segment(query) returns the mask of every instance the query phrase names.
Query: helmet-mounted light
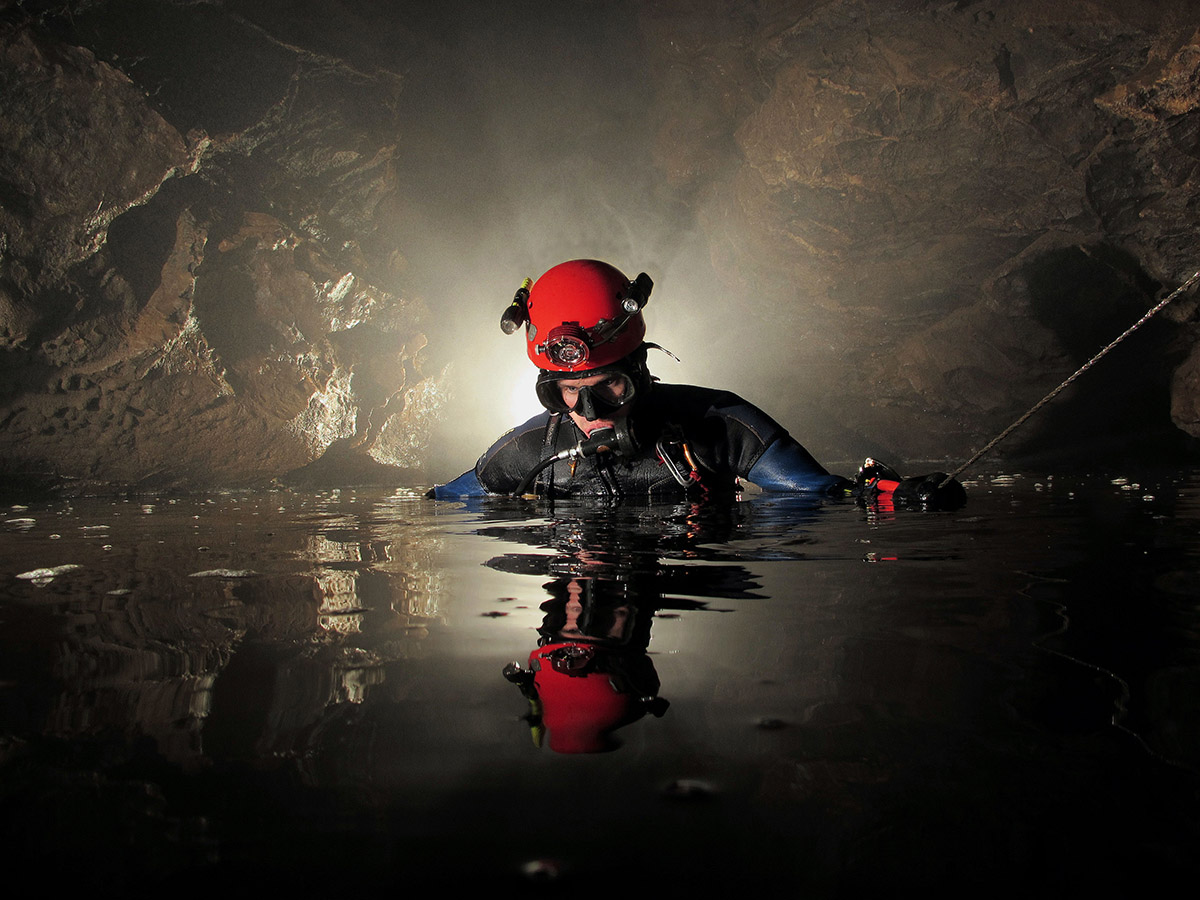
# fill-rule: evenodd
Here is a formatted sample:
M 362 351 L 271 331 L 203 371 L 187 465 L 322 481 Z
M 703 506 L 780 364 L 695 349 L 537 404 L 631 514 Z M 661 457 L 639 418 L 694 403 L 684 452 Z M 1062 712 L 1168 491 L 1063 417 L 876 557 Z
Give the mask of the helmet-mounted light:
M 570 676 L 577 677 L 586 675 L 595 656 L 595 648 L 589 644 L 577 643 L 567 643 L 546 653 L 545 657 L 551 664 L 554 671 Z
M 648 302 L 651 291 L 653 287 L 653 283 L 649 276 L 643 272 L 627 285 L 621 296 L 621 304 L 624 311 L 631 315 L 639 313 Z
M 528 306 L 529 292 L 533 283 L 531 278 L 526 278 L 516 292 L 513 300 L 503 313 L 500 322 L 501 331 L 506 334 L 511 334 L 529 321 Z
M 544 343 L 538 347 L 540 353 L 544 353 L 551 362 L 560 367 L 572 369 L 585 368 L 592 345 L 592 336 L 576 322 L 570 322 L 558 326 L 550 331 Z

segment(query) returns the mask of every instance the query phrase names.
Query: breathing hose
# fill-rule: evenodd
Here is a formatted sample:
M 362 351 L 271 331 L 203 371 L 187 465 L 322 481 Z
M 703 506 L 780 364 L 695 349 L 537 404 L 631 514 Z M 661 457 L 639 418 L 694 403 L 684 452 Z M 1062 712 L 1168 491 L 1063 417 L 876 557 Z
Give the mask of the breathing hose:
M 630 455 L 636 450 L 636 443 L 628 427 L 617 429 L 609 427 L 596 429 L 587 437 L 576 444 L 550 456 L 542 460 L 527 473 L 511 496 L 520 497 L 524 495 L 540 473 L 555 462 L 570 459 L 576 459 L 610 453 L 617 456 Z M 621 425 L 625 424 L 622 418 Z

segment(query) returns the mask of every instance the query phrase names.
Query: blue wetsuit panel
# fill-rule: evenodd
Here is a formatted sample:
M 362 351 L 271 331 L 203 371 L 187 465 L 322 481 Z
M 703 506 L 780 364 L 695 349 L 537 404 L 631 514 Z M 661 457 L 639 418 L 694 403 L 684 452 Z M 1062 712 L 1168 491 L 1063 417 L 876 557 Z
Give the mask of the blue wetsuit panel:
M 828 473 L 805 448 L 787 436 L 781 439 L 773 441 L 761 455 L 747 474 L 747 479 L 765 491 L 780 492 L 799 492 L 836 494 L 851 484 L 844 478 Z
M 441 500 L 457 499 L 463 497 L 487 496 L 489 492 L 480 483 L 473 468 L 447 484 L 435 486 L 433 493 L 434 498 Z

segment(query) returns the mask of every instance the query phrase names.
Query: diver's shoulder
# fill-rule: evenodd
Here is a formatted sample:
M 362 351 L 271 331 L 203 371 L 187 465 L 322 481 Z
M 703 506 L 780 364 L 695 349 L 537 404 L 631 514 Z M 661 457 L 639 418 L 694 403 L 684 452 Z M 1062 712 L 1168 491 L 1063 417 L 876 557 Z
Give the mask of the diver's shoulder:
M 683 404 L 715 408 L 719 409 L 749 405 L 747 401 L 739 395 L 729 390 L 697 385 L 656 382 L 653 388 L 662 401 L 674 404 Z
M 485 458 L 493 455 L 499 449 L 517 442 L 528 435 L 533 434 L 543 435 L 553 413 L 546 410 L 533 416 L 525 422 L 511 428 L 496 439 L 484 454 Z
M 665 395 L 694 396 L 700 397 L 721 396 L 738 396 L 727 390 L 699 385 L 660 382 L 654 382 L 654 391 L 661 392 Z
M 535 414 L 526 421 L 509 430 L 506 434 L 518 433 L 523 434 L 532 431 L 541 431 L 545 429 L 551 417 L 556 414 L 547 410 L 543 410 Z

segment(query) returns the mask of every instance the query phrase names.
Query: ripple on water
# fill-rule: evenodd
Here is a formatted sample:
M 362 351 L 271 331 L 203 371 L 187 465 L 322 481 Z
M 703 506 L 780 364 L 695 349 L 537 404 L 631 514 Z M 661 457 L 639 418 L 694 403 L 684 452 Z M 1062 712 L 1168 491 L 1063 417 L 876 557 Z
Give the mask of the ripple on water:
M 102 865 L 144 857 L 157 885 L 175 859 L 190 874 L 194 860 L 250 860 L 286 873 L 298 847 L 382 848 L 381 881 L 477 847 L 469 862 L 493 876 L 559 887 L 593 872 L 629 880 L 731 871 L 785 873 L 802 895 L 831 896 L 849 873 L 903 884 L 954 859 L 959 876 L 1043 883 L 1033 865 L 1056 865 L 1053 884 L 1094 885 L 1097 858 L 1144 868 L 1191 857 L 1200 736 L 1194 726 L 1200 615 L 1194 602 L 1200 558 L 1200 481 L 1170 484 L 1130 473 L 1122 486 L 1096 478 L 984 477 L 963 512 L 930 514 L 768 498 L 723 507 L 441 504 L 394 492 L 238 494 L 137 500 L 122 517 L 92 500 L 11 512 L 0 534 L 1 735 L 16 735 L 28 788 L 28 846 Z M 603 707 L 618 724 L 604 754 L 554 754 L 553 728 L 567 728 L 550 692 L 536 694 L 530 655 L 569 627 L 619 644 L 595 682 L 578 682 L 590 669 L 562 672 L 565 690 L 588 683 L 599 706 L 626 688 L 629 704 Z M 128 798 L 154 795 L 215 823 L 194 849 L 178 839 L 163 852 L 161 809 L 151 815 Z M 340 878 L 344 854 L 311 863 Z M 79 523 L 108 522 L 100 541 Z M 48 820 L 39 804 L 68 798 Z M 1117 714 L 1144 745 L 1111 725 Z

